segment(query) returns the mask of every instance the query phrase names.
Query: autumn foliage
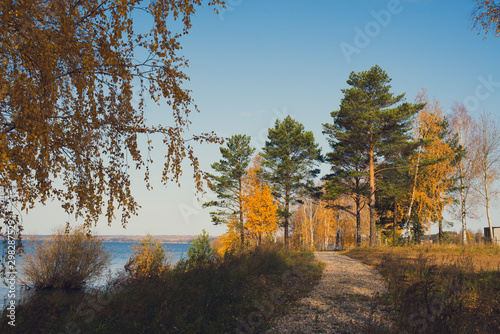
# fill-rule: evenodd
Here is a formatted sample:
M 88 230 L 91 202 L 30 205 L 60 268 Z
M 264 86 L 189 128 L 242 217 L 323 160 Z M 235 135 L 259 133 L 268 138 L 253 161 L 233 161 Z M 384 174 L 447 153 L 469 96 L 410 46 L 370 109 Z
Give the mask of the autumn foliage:
M 410 159 L 411 164 L 410 175 L 415 181 L 413 191 L 408 192 L 408 198 L 413 197 L 415 204 L 415 209 L 412 214 L 416 215 L 413 228 L 423 231 L 429 230 L 432 222 L 442 222 L 445 207 L 453 202 L 451 195 L 451 190 L 454 185 L 454 176 L 456 172 L 456 166 L 455 162 L 456 154 L 447 137 L 447 124 L 440 105 L 438 101 L 429 101 L 424 90 L 417 96 L 417 102 L 426 104 L 425 108 L 419 112 L 414 129 L 416 139 L 423 143 Z
M 132 246 L 133 252 L 129 261 L 129 269 L 133 277 L 141 279 L 146 279 L 157 278 L 161 276 L 163 272 L 168 269 L 168 257 L 161 243 L 148 234 L 139 244 Z
M 274 236 L 278 230 L 278 206 L 273 197 L 269 186 L 262 181 L 258 173 L 260 169 L 260 158 L 258 155 L 253 162 L 253 166 L 248 169 L 244 185 L 244 197 L 243 206 L 245 214 L 246 222 L 245 226 L 248 232 L 249 237 L 254 240 L 260 245 L 265 240 L 273 240 Z
M 150 151 L 153 145 L 152 138 L 159 138 L 167 153 L 163 158 L 162 182 L 178 181 L 181 174 L 181 163 L 186 158 L 190 160 L 196 187 L 201 190 L 204 178 L 192 146 L 187 140 L 198 142 L 223 142 L 213 133 L 188 136 L 185 132 L 190 123 L 188 115 L 197 110 L 189 91 L 182 86 L 189 79 L 183 71 L 188 61 L 179 53 L 180 47 L 179 38 L 191 29 L 191 18 L 201 0 L 178 1 L 104 0 L 70 1 L 49 0 L 45 1 L 3 1 L 0 5 L 0 166 L 0 216 L 8 215 L 7 206 L 14 205 L 23 210 L 34 207 L 36 203 L 58 200 L 68 214 L 83 217 L 88 226 L 103 214 L 111 224 L 118 209 L 124 226 L 139 207 L 131 193 L 129 169 L 144 168 L 145 180 L 149 181 L 149 166 L 152 160 L 144 151 Z M 152 124 L 146 120 L 146 107 L 149 103 L 163 106 L 162 124 Z M 139 14 L 150 22 L 150 29 L 139 28 L 133 21 Z M 141 138 L 148 139 L 147 145 L 141 145 Z M 206 2 L 213 5 L 221 2 L 213 0 Z M 166 24 L 177 20 L 181 24 Z M 170 27 L 179 27 L 177 32 Z
M 492 0 L 475 0 L 475 7 L 471 15 L 472 23 L 472 28 L 478 30 L 478 34 L 484 33 L 485 37 L 492 31 L 495 37 L 499 37 L 500 33 L 500 5 L 498 1 Z
M 243 246 L 254 245 L 260 245 L 266 241 L 273 241 L 275 236 L 279 229 L 278 222 L 278 206 L 273 196 L 269 187 L 261 178 L 259 174 L 260 168 L 260 156 L 256 156 L 253 161 L 253 165 L 247 169 L 245 177 L 243 181 L 243 193 L 242 200 L 245 239 L 246 241 Z M 241 246 L 239 243 L 239 222 L 235 216 L 234 219 L 227 224 L 229 230 L 218 239 L 218 254 L 222 255 Z

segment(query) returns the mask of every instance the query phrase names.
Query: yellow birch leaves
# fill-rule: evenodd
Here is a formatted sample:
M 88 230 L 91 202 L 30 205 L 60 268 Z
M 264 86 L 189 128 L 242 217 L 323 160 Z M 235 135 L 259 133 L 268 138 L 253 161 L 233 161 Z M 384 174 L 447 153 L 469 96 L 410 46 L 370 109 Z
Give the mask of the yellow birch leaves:
M 431 222 L 438 222 L 442 220 L 442 214 L 445 206 L 451 203 L 452 201 L 449 191 L 453 184 L 453 179 L 455 167 L 453 163 L 455 152 L 446 140 L 446 133 L 447 124 L 440 105 L 438 101 L 429 102 L 424 89 L 417 97 L 417 102 L 422 103 L 426 103 L 426 107 L 418 114 L 416 124 L 414 129 L 416 138 L 422 141 L 422 147 L 412 156 L 411 161 L 415 167 L 418 163 L 420 168 L 414 168 L 410 169 L 410 173 L 415 177 L 415 172 L 418 171 L 415 192 L 416 213 L 423 228 L 429 230 Z
M 162 182 L 173 181 L 178 183 L 183 170 L 182 164 L 185 159 L 190 161 L 196 188 L 201 191 L 206 175 L 201 171 L 191 140 L 198 143 L 220 143 L 224 141 L 212 132 L 192 136 L 186 132 L 190 124 L 189 113 L 198 110 L 185 83 L 189 78 L 184 72 L 188 62 L 180 53 L 180 37 L 188 32 L 195 9 L 202 4 L 201 0 L 173 1 L 111 0 L 63 1 L 48 0 L 44 1 L 2 1 L 0 5 L 0 192 L 5 195 L 0 201 L 0 216 L 9 212 L 4 208 L 13 204 L 24 210 L 53 199 L 59 201 L 68 214 L 83 217 L 88 227 L 104 215 L 110 225 L 115 219 L 116 211 L 121 211 L 121 221 L 124 226 L 139 207 L 131 191 L 129 170 L 144 168 L 144 179 L 148 184 L 151 144 L 143 145 L 141 140 L 156 137 L 166 147 L 163 159 Z M 153 125 L 145 119 L 146 103 L 162 104 L 161 122 Z M 152 23 L 143 29 L 132 19 L 139 13 Z M 220 4 L 220 0 L 208 0 L 203 3 L 211 5 Z M 174 19 L 182 22 L 172 25 Z
M 246 220 L 245 226 L 248 232 L 249 237 L 256 240 L 257 244 L 261 244 L 265 240 L 272 240 L 278 229 L 277 222 L 278 218 L 277 214 L 278 206 L 274 201 L 271 190 L 267 184 L 263 183 L 258 174 L 260 168 L 260 158 L 258 155 L 254 160 L 254 166 L 248 169 L 245 181 L 244 188 L 245 195 L 244 196 L 243 206 Z
M 253 161 L 253 166 L 248 168 L 243 185 L 243 205 L 244 229 L 246 245 L 259 245 L 267 241 L 273 241 L 276 234 L 279 228 L 278 223 L 278 206 L 275 201 L 269 186 L 262 181 L 259 175 L 260 165 L 260 156 L 256 156 Z M 238 247 L 240 240 L 236 226 L 238 221 L 234 221 L 227 224 L 228 228 L 228 232 L 220 237 L 217 242 L 221 244 L 218 248 L 218 253 L 222 255 L 229 251 Z

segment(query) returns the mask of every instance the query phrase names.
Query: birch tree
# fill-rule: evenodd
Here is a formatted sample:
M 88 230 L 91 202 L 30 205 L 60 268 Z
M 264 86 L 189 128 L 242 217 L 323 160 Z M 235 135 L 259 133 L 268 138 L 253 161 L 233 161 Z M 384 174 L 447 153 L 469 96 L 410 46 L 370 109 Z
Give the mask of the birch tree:
M 175 0 L 171 1 L 115 0 L 35 0 L 31 1 L 0 1 L 0 218 L 20 235 L 21 229 L 16 209 L 24 211 L 52 200 L 58 201 L 68 214 L 83 219 L 87 228 L 104 216 L 110 225 L 118 212 L 122 226 L 126 226 L 131 216 L 137 214 L 139 207 L 131 191 L 130 170 L 142 169 L 149 189 L 150 152 L 156 143 L 167 148 L 162 160 L 161 182 L 179 182 L 185 158 L 191 162 L 196 189 L 201 190 L 207 177 L 201 170 L 191 142 L 223 142 L 212 131 L 193 135 L 186 133 L 190 123 L 189 114 L 198 110 L 185 83 L 190 78 L 184 73 L 188 61 L 181 53 L 180 39 L 189 32 L 195 11 L 202 2 L 209 5 L 222 4 L 220 0 Z M 146 119 L 146 106 L 161 106 L 161 122 L 151 123 Z M 141 15 L 149 25 L 141 27 L 135 24 L 137 15 Z
M 477 124 L 469 114 L 467 110 L 463 104 L 455 104 L 452 109 L 453 112 L 450 119 L 450 124 L 453 131 L 457 136 L 459 145 L 464 149 L 464 153 L 457 165 L 456 172 L 457 184 L 457 205 L 454 210 L 461 222 L 461 238 L 464 245 L 467 243 L 467 217 L 477 218 L 475 212 L 475 208 L 478 204 L 477 197 L 473 196 L 473 189 L 478 180 L 478 168 L 476 159 L 478 151 L 478 139 L 479 129 Z
M 144 168 L 146 183 L 149 179 L 150 151 L 153 145 L 152 138 L 160 138 L 160 143 L 168 148 L 163 160 L 162 182 L 179 182 L 184 158 L 190 159 L 196 186 L 201 191 L 205 175 L 201 170 L 190 141 L 220 143 L 221 139 L 211 132 L 191 136 L 185 133 L 190 123 L 189 114 L 198 110 L 185 83 L 190 78 L 183 72 L 187 65 L 187 60 L 180 52 L 180 38 L 188 33 L 192 25 L 191 19 L 202 0 L 174 1 L 108 0 L 65 1 L 53 0 L 38 1 L 1 1 L 0 9 L 0 191 L 3 196 L 0 206 L 0 216 L 8 216 L 5 202 L 13 203 L 23 210 L 51 200 L 58 200 L 67 213 L 84 218 L 87 226 L 98 221 L 101 215 L 105 215 L 109 224 L 114 220 L 116 211 L 121 210 L 121 223 L 125 226 L 131 215 L 136 214 L 139 207 L 131 192 L 129 171 L 133 168 Z M 156 104 L 162 107 L 162 121 L 159 125 L 147 122 L 145 105 Z M 139 13 L 150 21 L 147 28 L 137 26 L 132 18 Z M 141 136 L 147 144 L 146 156 L 140 146 Z M 204 2 L 211 5 L 222 3 L 217 0 Z
M 496 0 L 474 0 L 475 4 L 474 8 L 471 14 L 472 29 L 478 30 L 478 35 L 483 34 L 485 39 L 491 31 L 495 37 L 500 37 L 500 3 Z
M 410 174 L 414 180 L 413 188 L 411 193 L 410 206 L 414 205 L 413 220 L 413 227 L 417 241 L 421 232 L 429 229 L 432 222 L 437 222 L 439 227 L 439 236 L 442 236 L 442 228 L 443 212 L 446 206 L 452 203 L 451 192 L 455 184 L 454 173 L 456 166 L 456 162 L 460 157 L 455 138 L 448 128 L 448 124 L 438 100 L 429 101 L 425 89 L 417 95 L 417 102 L 425 103 L 425 107 L 419 112 L 414 129 L 416 138 L 421 144 L 410 160 L 415 168 L 410 168 Z
M 261 245 L 264 240 L 270 241 L 274 239 L 276 233 L 279 229 L 278 222 L 278 206 L 273 197 L 269 186 L 263 181 L 259 175 L 260 165 L 260 156 L 257 155 L 253 161 L 253 166 L 249 167 L 244 182 L 244 189 L 243 206 L 245 222 L 245 231 L 248 236 L 256 241 L 257 245 Z
M 491 237 L 493 236 L 492 223 L 490 213 L 490 208 L 493 202 L 500 194 L 500 188 L 498 184 L 500 177 L 500 129 L 498 120 L 491 115 L 486 113 L 482 113 L 478 122 L 479 130 L 478 136 L 479 136 L 476 160 L 480 181 L 474 188 L 475 192 L 480 198 L 485 208 L 488 225 Z

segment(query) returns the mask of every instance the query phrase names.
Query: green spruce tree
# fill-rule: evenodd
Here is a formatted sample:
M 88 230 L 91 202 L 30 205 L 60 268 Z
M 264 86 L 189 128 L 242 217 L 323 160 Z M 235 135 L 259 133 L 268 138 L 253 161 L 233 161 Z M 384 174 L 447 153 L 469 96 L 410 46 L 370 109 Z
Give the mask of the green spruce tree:
M 237 227 L 240 234 L 242 244 L 244 244 L 244 234 L 243 203 L 243 180 L 255 149 L 250 146 L 251 137 L 246 135 L 234 135 L 229 138 L 225 147 L 219 147 L 222 157 L 220 161 L 216 162 L 211 165 L 212 169 L 219 175 L 209 174 L 209 178 L 211 182 L 211 190 L 217 194 L 217 200 L 204 203 L 203 207 L 218 207 L 217 211 L 210 212 L 212 220 L 216 225 L 230 222 L 232 220 L 238 220 Z
M 274 127 L 268 130 L 268 138 L 263 149 L 262 158 L 262 162 L 263 174 L 265 178 L 272 187 L 273 193 L 279 204 L 279 214 L 282 219 L 282 226 L 284 229 L 284 240 L 285 246 L 288 246 L 289 227 L 289 220 L 292 214 L 290 206 L 296 203 L 301 192 L 309 188 L 313 187 L 313 179 L 320 171 L 314 168 L 321 159 L 321 154 L 312 132 L 304 130 L 304 126 L 300 123 L 288 116 L 282 121 L 277 120 Z

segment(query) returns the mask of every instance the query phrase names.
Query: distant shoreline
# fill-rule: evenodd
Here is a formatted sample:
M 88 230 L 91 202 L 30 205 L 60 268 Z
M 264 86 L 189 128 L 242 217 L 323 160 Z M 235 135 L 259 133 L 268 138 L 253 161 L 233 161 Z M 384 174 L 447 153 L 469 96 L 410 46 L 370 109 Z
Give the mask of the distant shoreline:
M 160 242 L 165 243 L 191 243 L 193 239 L 197 238 L 197 235 L 153 235 L 154 238 Z M 105 242 L 131 242 L 136 243 L 142 240 L 146 235 L 99 235 L 98 238 Z M 23 238 L 25 240 L 44 240 L 50 237 L 50 235 L 24 235 Z M 215 237 L 210 237 L 210 241 L 213 241 L 218 237 L 214 236 Z

